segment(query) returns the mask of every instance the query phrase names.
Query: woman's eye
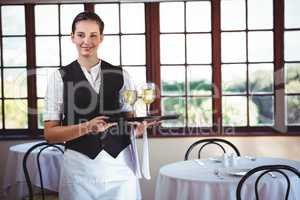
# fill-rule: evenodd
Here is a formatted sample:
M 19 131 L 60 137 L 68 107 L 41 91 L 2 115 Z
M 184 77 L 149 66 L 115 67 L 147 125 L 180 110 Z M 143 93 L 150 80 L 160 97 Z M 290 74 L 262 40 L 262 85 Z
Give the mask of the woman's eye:
M 84 37 L 84 35 L 82 34 L 77 34 L 78 37 Z

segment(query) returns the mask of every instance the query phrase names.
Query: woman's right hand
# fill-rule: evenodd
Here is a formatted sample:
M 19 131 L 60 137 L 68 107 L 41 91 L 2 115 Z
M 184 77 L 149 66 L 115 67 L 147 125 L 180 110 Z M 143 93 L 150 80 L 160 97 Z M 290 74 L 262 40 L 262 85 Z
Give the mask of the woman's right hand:
M 85 123 L 87 123 L 88 132 L 104 132 L 104 131 L 112 126 L 116 125 L 116 123 L 108 123 L 104 120 L 109 118 L 105 116 L 99 116 L 97 117 L 96 117 Z

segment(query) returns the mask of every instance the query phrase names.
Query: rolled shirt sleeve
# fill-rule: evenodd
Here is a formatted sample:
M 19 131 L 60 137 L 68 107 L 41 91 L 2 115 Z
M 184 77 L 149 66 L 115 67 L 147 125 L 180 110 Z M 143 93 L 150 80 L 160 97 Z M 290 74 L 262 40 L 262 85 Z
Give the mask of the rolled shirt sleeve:
M 59 71 L 57 70 L 52 73 L 47 82 L 47 88 L 45 96 L 44 116 L 44 121 L 53 120 L 60 120 L 61 115 L 63 112 L 63 82 Z

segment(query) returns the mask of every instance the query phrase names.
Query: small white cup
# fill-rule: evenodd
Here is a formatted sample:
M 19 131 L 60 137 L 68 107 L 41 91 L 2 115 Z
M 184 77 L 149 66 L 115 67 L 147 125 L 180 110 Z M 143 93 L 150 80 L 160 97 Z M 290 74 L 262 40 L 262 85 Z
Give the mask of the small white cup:
M 238 164 L 238 157 L 236 155 L 232 154 L 231 154 L 230 158 L 232 167 L 236 167 Z
M 230 167 L 230 163 L 229 156 L 227 153 L 224 153 L 223 156 L 223 165 L 225 168 Z

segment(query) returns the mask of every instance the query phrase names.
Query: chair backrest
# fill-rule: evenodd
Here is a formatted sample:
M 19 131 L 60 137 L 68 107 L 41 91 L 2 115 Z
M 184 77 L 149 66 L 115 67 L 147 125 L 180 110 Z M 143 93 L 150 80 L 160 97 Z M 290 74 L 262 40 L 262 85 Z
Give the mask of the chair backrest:
M 238 186 L 236 192 L 236 196 L 237 200 L 241 200 L 241 193 L 242 187 L 245 181 L 252 175 L 258 172 L 262 171 L 262 172 L 257 178 L 255 182 L 255 192 L 256 200 L 259 200 L 258 189 L 258 184 L 262 177 L 266 174 L 272 172 L 277 172 L 283 175 L 285 178 L 287 182 L 287 188 L 285 196 L 285 200 L 288 200 L 288 198 L 290 190 L 290 184 L 291 184 L 288 176 L 283 170 L 291 171 L 292 172 L 298 176 L 300 179 L 300 173 L 296 168 L 286 165 L 263 165 L 265 166 L 261 166 L 254 168 L 245 174 L 241 179 L 238 184 Z M 277 179 L 272 179 L 275 180 Z
M 57 145 L 61 145 L 63 146 L 65 145 L 61 143 L 57 144 L 50 144 L 46 142 L 42 142 L 34 145 L 27 150 L 23 158 L 23 170 L 25 177 L 26 182 L 28 189 L 29 195 L 29 199 L 32 200 L 33 200 L 34 195 L 33 194 L 33 190 L 32 185 L 29 174 L 27 166 L 27 160 L 30 153 L 36 149 L 40 150 L 38 151 L 36 159 L 37 159 L 37 163 L 39 176 L 40 179 L 41 189 L 43 200 L 45 199 L 45 194 L 44 190 L 43 181 L 42 172 L 39 159 L 42 152 L 49 147 L 52 147 L 57 149 L 62 153 L 64 153 L 64 150 L 59 146 Z
M 190 146 L 187 151 L 185 155 L 184 160 L 188 160 L 189 155 L 195 146 L 202 145 L 199 150 L 198 153 L 198 158 L 200 158 L 200 156 L 202 149 L 206 146 L 210 144 L 212 144 L 216 145 L 223 150 L 224 153 L 226 153 L 226 151 L 224 147 L 222 146 L 225 144 L 229 146 L 233 149 L 237 156 L 240 156 L 240 153 L 236 146 L 230 142 L 226 140 L 218 138 L 212 138 L 208 139 L 202 139 L 195 142 L 191 145 Z

